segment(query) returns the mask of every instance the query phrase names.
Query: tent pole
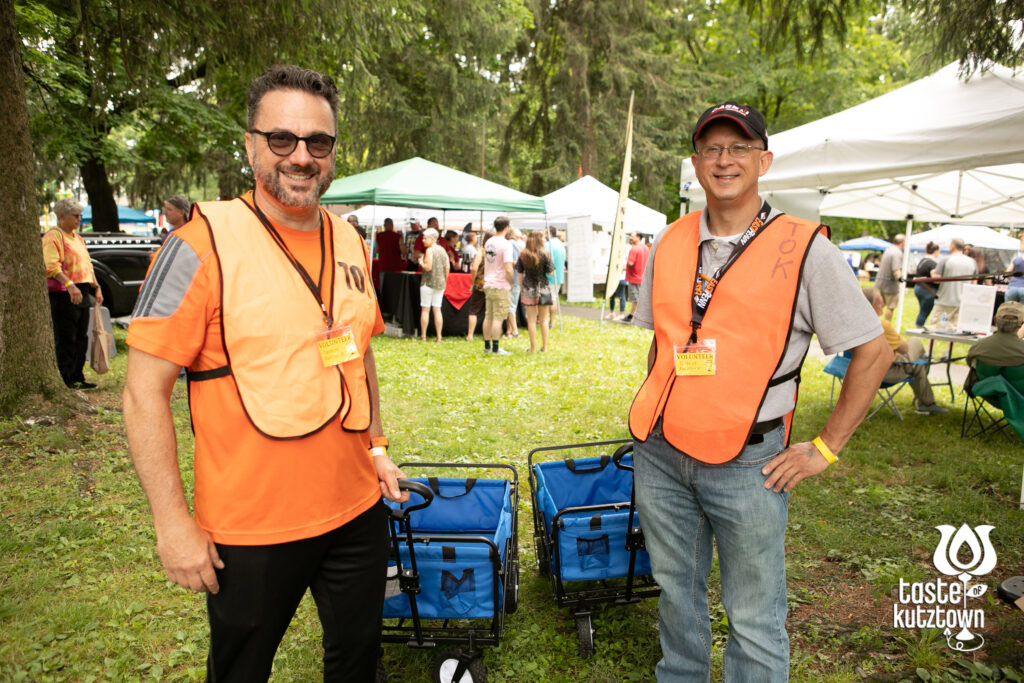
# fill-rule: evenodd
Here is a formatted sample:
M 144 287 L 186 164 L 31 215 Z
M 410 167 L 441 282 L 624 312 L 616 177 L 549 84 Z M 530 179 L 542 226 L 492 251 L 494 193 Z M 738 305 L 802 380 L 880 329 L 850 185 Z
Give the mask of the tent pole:
M 899 283 L 898 302 L 895 314 L 894 326 L 897 332 L 900 332 L 902 327 L 902 315 L 906 289 L 906 280 L 908 272 L 910 253 L 910 239 L 913 227 L 913 214 L 908 214 L 907 219 L 905 237 L 902 259 L 901 280 Z

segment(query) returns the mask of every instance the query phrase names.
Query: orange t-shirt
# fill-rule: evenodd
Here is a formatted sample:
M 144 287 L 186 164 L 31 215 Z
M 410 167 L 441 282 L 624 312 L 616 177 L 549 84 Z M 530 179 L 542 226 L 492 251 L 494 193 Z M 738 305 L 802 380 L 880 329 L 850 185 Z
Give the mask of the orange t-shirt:
M 340 419 L 306 438 L 278 441 L 259 434 L 245 415 L 232 377 L 190 383 L 190 404 L 195 435 L 194 509 L 197 523 L 217 542 L 232 545 L 267 545 L 313 537 L 335 529 L 365 511 L 380 498 L 379 484 L 368 448 L 368 434 L 343 431 Z M 200 372 L 226 365 L 220 326 L 220 280 L 218 264 L 205 224 L 199 219 L 188 223 L 171 234 L 152 264 L 151 273 L 163 275 L 150 295 L 144 287 L 126 342 L 133 348 Z M 294 256 L 316 282 L 320 269 L 320 239 L 317 231 L 298 231 L 274 225 Z M 372 334 L 385 330 L 378 308 Z M 336 286 L 336 296 L 357 295 L 352 289 Z M 322 290 L 331 286 L 329 269 L 321 284 Z M 185 243 L 171 249 L 175 239 Z M 268 325 L 272 323 L 272 312 L 268 312 Z M 335 230 L 341 220 L 334 218 Z

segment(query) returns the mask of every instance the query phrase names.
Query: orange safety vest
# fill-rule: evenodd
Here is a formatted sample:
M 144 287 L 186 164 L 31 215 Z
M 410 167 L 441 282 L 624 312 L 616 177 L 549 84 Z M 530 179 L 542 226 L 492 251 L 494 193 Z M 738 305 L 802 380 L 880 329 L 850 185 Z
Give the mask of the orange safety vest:
M 206 223 L 219 264 L 221 287 L 220 323 L 227 366 L 189 374 L 190 382 L 232 376 L 245 414 L 258 433 L 273 439 L 301 439 L 324 428 L 338 417 L 345 431 L 365 431 L 370 426 L 371 408 L 363 358 L 368 348 L 376 315 L 377 303 L 367 268 L 367 248 L 354 230 L 333 228 L 334 300 L 333 321 L 350 326 L 361 357 L 334 366 L 324 367 L 316 342 L 316 335 L 326 330 L 323 312 L 309 289 L 261 223 L 249 202 L 241 198 L 230 201 L 196 203 L 194 212 Z M 322 210 L 325 232 L 333 225 L 330 214 Z M 332 244 L 325 244 L 330 259 Z M 325 268 L 324 279 L 332 274 Z
M 700 461 L 715 464 L 727 462 L 740 454 L 748 440 L 769 387 L 799 376 L 799 370 L 773 380 L 788 344 L 804 262 L 815 234 L 828 227 L 783 214 L 766 224 L 717 284 L 697 334 L 698 340 L 716 340 L 716 374 L 705 376 L 675 376 L 674 346 L 686 344 L 691 334 L 691 297 L 679 293 L 692 290 L 698 263 L 700 211 L 683 216 L 667 228 L 654 254 L 652 304 L 655 333 L 655 362 L 629 409 L 629 429 L 636 440 L 645 441 L 660 415 L 665 439 L 680 451 Z M 792 413 L 786 418 L 787 442 Z

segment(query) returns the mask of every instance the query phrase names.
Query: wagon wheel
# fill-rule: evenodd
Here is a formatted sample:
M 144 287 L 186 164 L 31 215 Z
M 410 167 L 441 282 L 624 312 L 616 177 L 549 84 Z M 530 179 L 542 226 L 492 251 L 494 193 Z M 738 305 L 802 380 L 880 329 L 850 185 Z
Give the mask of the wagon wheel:
M 468 666 L 459 678 L 455 680 L 455 674 L 459 667 L 460 663 L 466 656 L 461 649 L 450 649 L 442 652 L 435 658 L 433 679 L 435 683 L 486 683 L 486 677 L 481 657 L 478 656 L 469 661 Z
M 508 570 L 510 582 L 504 595 L 504 603 L 503 607 L 506 614 L 512 614 L 516 612 L 518 606 L 519 584 L 519 563 L 518 558 L 510 560 Z
M 551 560 L 545 540 L 539 537 L 535 539 L 536 551 L 536 558 L 539 572 L 542 577 L 546 577 L 550 575 L 551 565 L 550 567 Z
M 580 656 L 584 659 L 588 658 L 594 654 L 594 642 L 593 638 L 594 632 L 592 625 L 590 613 L 575 615 L 576 627 Z

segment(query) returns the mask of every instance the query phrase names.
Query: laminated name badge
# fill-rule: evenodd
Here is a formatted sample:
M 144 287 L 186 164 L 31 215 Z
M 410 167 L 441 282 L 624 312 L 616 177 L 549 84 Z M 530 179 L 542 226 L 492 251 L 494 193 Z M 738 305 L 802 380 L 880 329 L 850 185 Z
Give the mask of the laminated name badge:
M 714 375 L 716 370 L 715 358 L 716 354 L 715 339 L 710 339 L 685 345 L 675 345 L 675 375 L 680 376 L 707 376 Z
M 334 327 L 317 335 L 317 344 L 324 366 L 329 367 L 341 364 L 359 358 L 360 354 L 354 338 L 354 333 L 349 325 L 343 324 Z

